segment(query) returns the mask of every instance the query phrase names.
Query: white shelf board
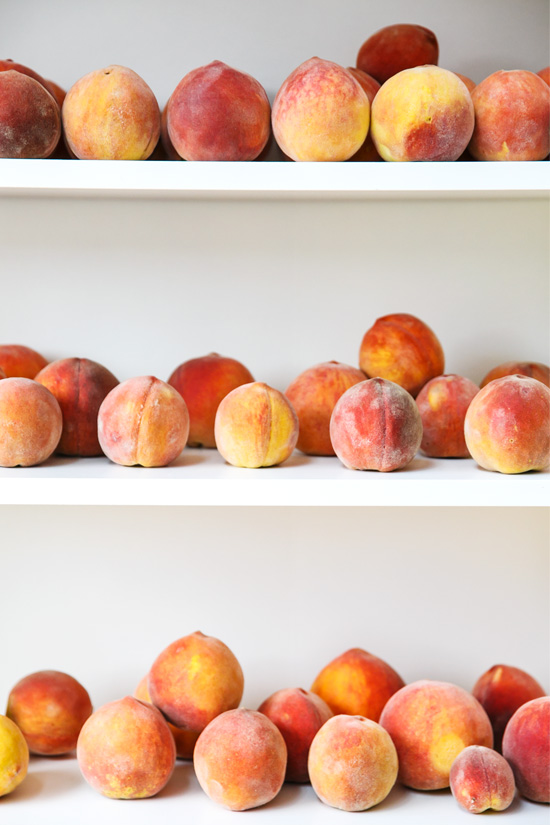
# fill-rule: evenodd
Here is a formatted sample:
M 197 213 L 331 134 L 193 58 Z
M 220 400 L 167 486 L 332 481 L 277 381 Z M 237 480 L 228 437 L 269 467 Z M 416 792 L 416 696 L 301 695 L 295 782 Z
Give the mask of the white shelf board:
M 505 197 L 524 198 L 546 198 L 550 190 L 550 163 L 542 162 L 369 163 L 213 162 L 143 161 L 107 161 L 0 159 L 0 196 L 26 195 L 173 198 L 341 198 L 352 199 L 420 197 L 435 198 Z
M 54 456 L 37 467 L 0 468 L 0 504 L 53 505 L 288 506 L 548 506 L 550 502 L 550 471 L 510 475 L 484 471 L 471 459 L 433 459 L 419 455 L 403 470 L 388 473 L 351 471 L 345 468 L 336 457 L 309 457 L 297 451 L 284 463 L 276 467 L 256 469 L 239 468 L 228 465 L 216 450 L 186 448 L 178 459 L 166 468 L 121 467 L 102 457 L 81 459 Z

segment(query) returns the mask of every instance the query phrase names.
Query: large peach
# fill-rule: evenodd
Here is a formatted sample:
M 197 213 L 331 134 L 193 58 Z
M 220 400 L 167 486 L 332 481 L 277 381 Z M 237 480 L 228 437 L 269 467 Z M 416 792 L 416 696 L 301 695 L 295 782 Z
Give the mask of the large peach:
M 54 151 L 61 134 L 61 120 L 59 108 L 56 101 L 47 89 L 39 82 L 26 74 L 14 70 L 0 71 L 0 158 L 46 158 Z
M 42 463 L 51 456 L 60 440 L 63 425 L 61 409 L 53 394 L 46 388 L 31 379 L 15 377 L 9 377 L 0 381 L 0 467 L 30 466 Z
M 479 387 L 468 379 L 461 376 L 451 374 L 435 377 L 425 384 L 416 399 L 422 421 L 423 433 L 420 448 L 425 455 L 436 457 L 470 457 L 464 437 L 464 421 L 467 410 L 472 400 L 479 391 Z
M 22 345 L 0 345 L 0 366 L 7 377 L 22 377 L 34 379 L 38 372 L 46 366 L 48 362 L 41 354 L 26 346 Z
M 471 745 L 460 752 L 452 764 L 450 772 L 450 786 L 453 796 L 461 807 L 472 813 L 480 813 L 489 809 L 501 811 L 509 807 L 513 800 L 515 793 L 515 784 L 513 772 L 507 761 L 497 751 L 478 745 Z
M 507 375 L 523 375 L 540 381 L 550 388 L 550 367 L 544 364 L 537 362 L 528 362 L 510 361 L 501 364 L 491 369 L 484 377 L 480 385 L 481 389 L 489 383 L 489 382 Z
M 508 723 L 504 732 L 502 747 L 503 756 L 511 764 L 517 788 L 521 794 L 532 801 L 550 803 L 550 696 L 545 696 L 526 702 L 516 711 Z
M 368 74 L 361 70 L 353 67 L 347 67 L 347 69 L 355 78 L 359 83 L 365 92 L 369 100 L 371 107 L 375 96 L 380 87 L 380 83 Z M 381 161 L 382 159 L 375 147 L 369 130 L 366 138 L 364 142 L 357 152 L 350 158 L 350 161 L 357 162 L 366 162 Z
M 176 754 L 178 758 L 189 760 L 193 758 L 194 747 L 198 738 L 199 733 L 178 728 L 169 722 L 167 722 L 169 728 L 174 738 L 176 749 Z M 148 688 L 148 675 L 145 675 L 140 681 L 134 692 L 134 697 L 143 702 L 152 703 Z
M 29 750 L 23 734 L 14 722 L 6 716 L 0 714 L 0 798 L 12 792 L 26 778 L 29 762 Z
M 358 54 L 356 63 L 358 68 L 371 75 L 382 84 L 394 75 L 406 69 L 427 64 L 437 65 L 439 54 L 438 42 L 434 32 L 422 26 L 413 24 L 393 24 L 380 29 L 368 38 L 362 45 Z

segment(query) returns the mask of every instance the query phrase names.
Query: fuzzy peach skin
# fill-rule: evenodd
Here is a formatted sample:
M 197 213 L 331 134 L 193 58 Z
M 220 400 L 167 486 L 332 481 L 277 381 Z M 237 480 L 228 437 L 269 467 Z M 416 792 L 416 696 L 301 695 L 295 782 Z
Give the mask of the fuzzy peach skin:
M 38 372 L 46 366 L 48 362 L 41 354 L 26 346 L 12 344 L 14 345 L 0 345 L 0 366 L 7 377 L 22 377 L 34 379 Z
M 385 161 L 456 161 L 468 146 L 474 127 L 474 108 L 471 96 L 466 86 L 454 73 L 436 66 L 427 65 L 408 69 L 397 74 L 384 83 L 374 99 L 371 114 L 371 134 L 375 147 Z
M 538 73 L 536 74 L 540 77 L 550 86 L 550 66 L 548 66 L 536 72 Z
M 492 667 L 478 678 L 472 690 L 472 694 L 483 706 L 491 722 L 494 736 L 494 749 L 500 752 L 502 748 L 502 739 L 505 728 L 510 718 L 520 706 L 533 699 L 544 696 L 545 692 L 541 685 L 531 676 L 526 672 L 516 667 L 498 664 Z
M 368 74 L 361 70 L 353 67 L 346 68 L 359 83 L 365 92 L 369 100 L 371 107 L 375 96 L 380 87 L 380 83 Z M 375 147 L 369 130 L 364 142 L 357 152 L 349 159 L 353 162 L 364 162 L 383 161 Z
M 344 68 L 330 61 L 313 57 L 296 68 L 286 79 L 276 94 L 272 111 L 272 123 L 274 136 L 280 149 L 294 161 L 346 161 L 363 145 L 368 132 L 370 116 L 370 106 L 368 98 L 358 81 Z
M 29 762 L 29 752 L 27 744 L 23 735 L 15 723 L 6 716 L 0 714 L 0 798 L 12 792 L 26 778 Z
M 523 375 L 540 381 L 550 388 L 550 367 L 544 364 L 537 362 L 529 362 L 509 361 L 495 367 L 488 372 L 483 379 L 479 387 L 484 388 L 489 382 L 507 375 Z
M 311 743 L 320 728 L 333 714 L 328 705 L 316 694 L 301 688 L 289 688 L 277 691 L 265 700 L 258 709 L 274 723 L 283 736 L 287 750 L 287 763 L 285 781 L 290 782 L 305 783 L 309 781 L 308 766 L 308 756 Z
M 186 444 L 189 430 L 189 415 L 183 397 L 172 387 L 154 376 L 140 376 L 126 380 L 110 391 L 101 404 L 98 414 L 98 438 L 102 450 L 113 462 L 127 466 L 139 464 L 145 467 L 166 466 L 179 456 Z
M 550 388 L 538 380 L 521 375 L 508 375 L 490 382 L 477 394 L 467 411 L 465 419 L 465 440 L 471 455 L 482 468 L 508 474 L 547 469 L 550 465 Z
M 422 419 L 423 433 L 420 448 L 425 455 L 435 457 L 469 457 L 464 435 L 464 421 L 467 409 L 475 396 L 479 391 L 479 387 L 467 378 L 452 374 L 439 376 L 430 380 L 422 389 L 415 399 Z
M 79 766 L 84 778 L 92 788 L 107 797 L 115 799 L 135 799 L 151 797 L 159 792 L 167 783 L 173 772 L 176 755 L 174 740 L 166 722 L 159 711 L 151 705 L 128 696 L 122 699 L 105 704 L 91 715 L 82 728 L 77 742 L 77 757 Z
M 51 456 L 60 440 L 63 424 L 61 410 L 57 401 L 50 391 L 31 379 L 15 377 L 7 377 L 0 382 L 0 467 L 31 466 L 42 463 Z
M 52 154 L 59 140 L 61 133 L 61 120 L 59 108 L 56 101 L 47 89 L 39 82 L 26 74 L 14 70 L 0 71 L 0 158 L 16 158 L 38 159 L 45 158 Z
M 515 791 L 515 784 L 513 772 L 507 761 L 496 751 L 482 746 L 472 745 L 461 751 L 452 764 L 450 772 L 450 787 L 453 795 L 459 805 L 466 810 L 472 813 L 481 813 L 486 810 L 502 811 L 508 808 L 514 799 Z
M 315 736 L 310 749 L 308 763 L 310 781 L 317 796 L 327 805 L 350 812 L 367 810 L 383 801 L 394 786 L 398 772 L 398 760 L 395 747 L 388 733 L 377 723 L 361 716 L 337 715 L 327 721 Z
M 24 735 L 31 753 L 50 756 L 68 753 L 76 748 L 77 740 L 82 726 L 91 714 L 93 709 L 88 692 L 75 678 L 63 672 L 52 670 L 46 670 L 30 674 L 19 681 L 11 690 L 8 699 L 6 715 L 16 723 Z
M 496 71 L 478 84 L 471 95 L 475 111 L 475 128 L 468 148 L 474 159 L 486 161 L 516 161 L 543 160 L 550 153 L 550 88 L 542 78 L 532 72 L 524 70 Z
M 67 92 L 62 109 L 64 136 L 69 148 L 78 159 L 141 160 L 148 158 L 155 148 L 160 136 L 161 117 L 158 103 L 152 91 L 142 78 L 129 68 L 117 65 L 110 65 L 105 68 L 92 71 L 76 82 Z
M 220 454 L 229 463 L 235 466 L 253 468 L 277 465 L 289 458 L 297 443 L 299 428 L 298 418 L 291 404 L 282 393 L 261 382 L 254 382 L 242 385 L 231 391 L 220 403 L 215 416 L 215 441 Z
M 188 443 L 190 447 L 216 448 L 214 428 L 217 409 L 220 403 L 229 392 L 245 383 L 252 383 L 254 379 L 249 370 L 241 363 L 235 359 L 222 356 L 217 353 L 211 353 L 205 356 L 188 360 L 178 366 L 169 377 L 168 381 L 184 398 L 189 412 L 190 424 Z
M 176 754 L 178 758 L 189 760 L 193 758 L 194 747 L 200 733 L 181 729 L 167 722 L 169 728 L 174 738 L 176 749 Z M 143 702 L 152 703 L 148 688 L 148 675 L 145 675 L 140 681 L 134 692 L 134 697 Z
M 544 696 L 525 703 L 512 716 L 505 729 L 502 746 L 503 756 L 511 765 L 518 790 L 523 796 L 535 802 L 550 803 L 550 696 Z
M 422 424 L 420 414 L 412 396 L 399 385 L 381 378 L 372 378 L 355 385 L 345 392 L 335 405 L 330 422 L 330 436 L 335 453 L 343 464 L 350 469 L 389 472 L 405 467 L 416 455 L 422 439 Z
M 199 784 L 212 801 L 233 811 L 243 811 L 266 804 L 278 794 L 284 781 L 287 758 L 286 746 L 282 735 L 275 725 L 263 714 L 256 711 L 241 708 L 222 713 L 209 724 L 201 734 L 195 747 L 193 762 Z
M 108 369 L 96 362 L 85 358 L 68 358 L 51 362 L 37 374 L 35 380 L 50 390 L 59 403 L 63 417 L 63 432 L 57 448 L 58 453 L 71 456 L 96 456 L 102 454 L 97 432 L 97 422 L 99 409 L 106 395 L 120 382 Z
M 356 62 L 357 68 L 371 75 L 382 84 L 394 75 L 406 69 L 427 64 L 437 65 L 439 55 L 439 48 L 437 38 L 432 31 L 422 26 L 411 24 L 393 24 L 380 29 L 368 38 L 362 45 L 359 51 Z
M 299 421 L 299 433 L 296 447 L 306 454 L 331 456 L 335 454 L 330 438 L 330 420 L 335 404 L 347 389 L 365 379 L 365 374 L 356 368 L 334 361 L 319 364 L 306 370 L 294 379 L 285 391 L 286 396 L 295 410 Z

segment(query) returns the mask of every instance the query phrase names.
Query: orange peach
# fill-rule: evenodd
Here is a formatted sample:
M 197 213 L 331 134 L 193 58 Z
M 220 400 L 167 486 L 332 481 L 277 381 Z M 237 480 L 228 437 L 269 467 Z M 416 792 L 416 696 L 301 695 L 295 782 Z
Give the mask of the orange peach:
M 538 71 L 537 74 L 539 76 L 550 86 L 550 66 L 548 66 Z
M 526 362 L 510 361 L 499 365 L 490 370 L 483 379 L 479 387 L 484 388 L 489 382 L 507 375 L 523 375 L 540 381 L 550 388 L 550 367 L 544 364 L 536 362 Z
M 368 74 L 359 69 L 351 67 L 346 68 L 355 78 L 359 83 L 365 92 L 369 100 L 371 107 L 375 96 L 380 87 L 380 83 Z M 369 132 L 364 142 L 357 152 L 350 158 L 350 161 L 357 162 L 366 162 L 381 161 L 382 159 L 375 147 L 369 129 Z
M 174 738 L 176 749 L 176 754 L 178 758 L 189 760 L 193 758 L 194 747 L 200 734 L 197 732 L 189 731 L 178 728 L 169 722 L 167 722 L 169 728 Z M 148 688 L 148 675 L 145 675 L 140 681 L 134 693 L 134 697 L 143 702 L 152 703 Z
M 503 756 L 511 765 L 518 790 L 523 796 L 535 802 L 550 803 L 550 696 L 545 696 L 526 702 L 516 711 L 508 723 L 504 732 L 502 747 Z
M 424 386 L 416 398 L 416 402 L 422 419 L 423 433 L 420 449 L 426 455 L 436 457 L 470 457 L 464 437 L 464 421 L 467 409 L 472 400 L 479 391 L 479 387 L 468 379 L 457 375 L 449 374 L 433 378 Z
M 394 75 L 406 69 L 427 64 L 437 65 L 439 55 L 439 48 L 437 38 L 432 31 L 422 26 L 411 24 L 393 24 L 380 29 L 368 38 L 362 45 L 358 54 L 356 64 L 358 68 L 371 75 L 382 84 Z
M 56 399 L 49 390 L 36 382 L 27 378 L 9 377 L 0 381 L 0 467 L 30 466 L 42 463 L 51 456 L 60 440 L 63 425 L 61 409 Z
M 54 98 L 42 84 L 28 75 L 12 69 L 0 72 L 0 158 L 46 158 L 54 151 L 61 134 L 61 120 L 59 108 Z
M 7 795 L 16 789 L 26 777 L 29 763 L 29 750 L 23 734 L 14 722 L 6 716 L 0 714 L 0 797 Z
M 370 108 L 368 97 L 359 83 L 346 69 L 330 61 L 313 57 L 296 68 L 283 83 L 277 93 L 273 104 L 272 117 L 273 132 L 277 143 L 282 151 L 294 161 L 345 161 L 352 157 L 364 143 L 369 128 Z
M 471 454 L 478 464 L 485 469 L 509 474 L 546 469 L 550 464 L 550 388 L 538 380 L 521 375 L 508 375 L 490 382 L 476 395 L 467 411 L 465 419 L 465 440 Z
M 507 761 L 498 753 L 492 749 L 476 745 L 471 745 L 461 751 L 452 764 L 450 772 L 450 786 L 453 796 L 461 807 L 472 813 L 481 813 L 486 810 L 502 811 L 508 808 L 512 802 L 515 794 L 515 784 L 513 772 Z
M 176 757 L 174 739 L 161 713 L 151 705 L 129 696 L 102 706 L 90 716 L 82 728 L 77 742 L 77 758 L 80 769 L 86 781 L 97 791 L 107 797 L 117 799 L 134 799 L 150 797 L 161 791 L 172 775 Z
M 261 382 L 254 382 L 242 385 L 231 391 L 219 404 L 215 419 L 215 439 L 218 450 L 226 461 L 234 466 L 256 468 L 280 464 L 290 456 L 297 442 L 299 427 L 298 418 L 291 404 L 282 393 Z
M 421 680 L 407 685 L 395 693 L 388 701 L 381 714 L 380 723 L 389 733 L 396 747 L 399 759 L 399 779 L 405 785 L 418 790 L 434 790 L 448 787 L 451 765 L 460 752 L 471 744 L 492 747 L 493 737 L 490 721 L 482 706 L 472 695 L 459 686 L 441 681 Z
M 34 350 L 24 345 L 0 345 L 0 366 L 8 377 L 22 377 L 34 379 L 38 372 L 46 366 L 48 362 L 43 356 Z
M 231 391 L 242 384 L 254 382 L 253 377 L 247 368 L 237 360 L 214 353 L 186 361 L 176 368 L 167 380 L 184 398 L 189 412 L 190 424 L 188 443 L 189 447 L 216 447 L 214 428 L 216 412 L 221 401 Z
M 278 729 L 263 713 L 240 708 L 222 713 L 210 723 L 200 735 L 195 748 L 193 761 L 198 781 L 205 793 L 216 803 L 234 811 L 243 811 L 266 804 L 278 794 L 284 781 L 287 758 L 285 740 Z

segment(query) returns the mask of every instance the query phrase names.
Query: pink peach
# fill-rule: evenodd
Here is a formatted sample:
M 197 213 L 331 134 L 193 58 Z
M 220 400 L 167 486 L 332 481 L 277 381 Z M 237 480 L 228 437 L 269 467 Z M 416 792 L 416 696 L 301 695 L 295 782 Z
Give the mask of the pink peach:
M 11 69 L 6 71 L 0 71 L 0 158 L 18 158 L 37 159 L 46 158 L 54 151 L 61 134 L 61 120 L 59 108 L 55 99 L 42 83 L 26 74 Z
M 449 374 L 436 377 L 427 382 L 417 396 L 416 401 L 422 420 L 423 432 L 420 448 L 425 455 L 436 457 L 470 457 L 464 436 L 464 420 L 468 407 L 479 390 L 478 386 L 468 379 L 461 376 Z

